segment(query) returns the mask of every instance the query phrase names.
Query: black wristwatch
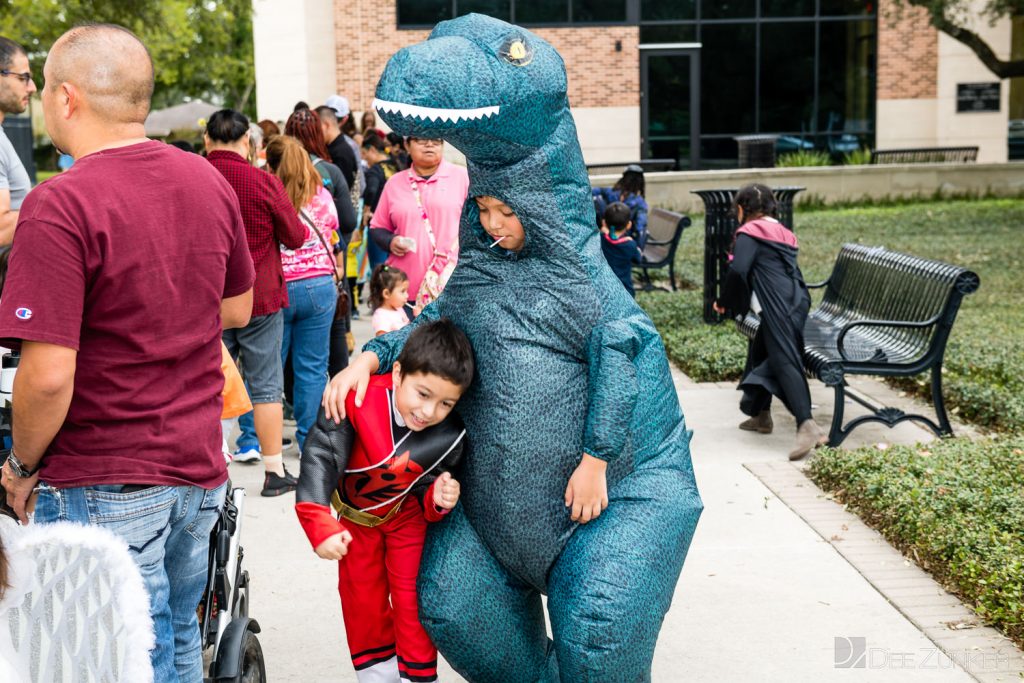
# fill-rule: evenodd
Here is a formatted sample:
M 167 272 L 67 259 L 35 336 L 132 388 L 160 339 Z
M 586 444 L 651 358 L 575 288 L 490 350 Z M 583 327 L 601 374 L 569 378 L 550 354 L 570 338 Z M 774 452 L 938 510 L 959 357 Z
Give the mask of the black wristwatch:
M 33 476 L 39 469 L 39 464 L 30 470 L 18 459 L 12 447 L 6 460 L 13 473 L 20 478 L 27 478 Z

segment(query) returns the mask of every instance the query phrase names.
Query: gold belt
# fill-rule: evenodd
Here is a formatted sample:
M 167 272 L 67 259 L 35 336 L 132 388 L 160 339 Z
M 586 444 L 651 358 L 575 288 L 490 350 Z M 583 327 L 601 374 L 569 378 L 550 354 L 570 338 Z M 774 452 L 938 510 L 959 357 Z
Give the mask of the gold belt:
M 352 507 L 342 502 L 337 491 L 332 494 L 332 505 L 341 517 L 365 527 L 375 527 L 385 523 L 395 517 L 398 513 L 404 500 L 398 502 L 385 516 L 381 517 L 372 514 Z

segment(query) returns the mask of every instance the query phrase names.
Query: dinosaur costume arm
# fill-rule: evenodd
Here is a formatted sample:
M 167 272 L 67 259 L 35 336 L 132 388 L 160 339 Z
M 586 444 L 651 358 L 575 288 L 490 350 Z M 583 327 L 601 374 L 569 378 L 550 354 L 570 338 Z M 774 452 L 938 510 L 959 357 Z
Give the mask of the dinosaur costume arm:
M 426 306 L 421 312 L 411 323 L 400 329 L 375 338 L 370 341 L 363 347 L 363 351 L 373 352 L 379 360 L 378 374 L 390 372 L 402 349 L 409 335 L 416 326 L 437 320 L 441 317 L 435 301 Z
M 630 430 L 630 423 L 639 392 L 636 367 L 633 362 L 640 349 L 640 341 L 628 318 L 604 323 L 595 328 L 590 339 L 588 351 L 590 397 L 584 433 L 584 449 L 586 453 L 605 461 L 614 460 L 624 449 Z

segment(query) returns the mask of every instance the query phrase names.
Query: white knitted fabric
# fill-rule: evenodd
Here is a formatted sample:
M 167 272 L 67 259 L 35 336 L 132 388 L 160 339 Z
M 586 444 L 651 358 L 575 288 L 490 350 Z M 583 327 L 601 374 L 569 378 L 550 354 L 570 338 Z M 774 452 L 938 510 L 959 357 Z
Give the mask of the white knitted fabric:
M 15 683 L 114 683 L 125 681 L 152 683 L 153 675 L 149 653 L 155 644 L 147 592 L 124 541 L 102 528 L 63 523 L 21 527 L 8 518 L 0 516 L 0 533 L 11 570 L 11 585 L 0 602 L 0 681 Z

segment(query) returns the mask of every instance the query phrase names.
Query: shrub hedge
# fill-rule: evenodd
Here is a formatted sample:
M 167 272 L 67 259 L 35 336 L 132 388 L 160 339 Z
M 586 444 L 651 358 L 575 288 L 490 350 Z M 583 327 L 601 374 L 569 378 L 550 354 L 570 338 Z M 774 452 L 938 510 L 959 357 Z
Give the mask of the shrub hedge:
M 818 451 L 809 468 L 810 477 L 886 537 L 895 546 L 916 561 L 978 612 L 979 616 L 1004 631 L 1019 644 L 1024 645 L 1024 447 L 1024 436 L 1013 436 L 973 442 L 960 437 L 918 446 L 868 447 L 852 451 L 829 449 Z
M 981 290 L 965 299 L 947 349 L 943 378 L 948 407 L 962 418 L 999 431 L 1024 432 L 1024 290 L 1024 199 L 984 199 L 918 203 L 913 205 L 835 209 L 796 213 L 795 222 L 801 247 L 800 262 L 807 281 L 821 281 L 828 277 L 835 257 L 844 241 L 873 244 L 970 267 L 981 275 Z M 730 381 L 738 378 L 744 363 L 745 343 L 729 323 L 710 327 L 701 322 L 701 285 L 703 274 L 703 232 L 700 220 L 694 220 L 694 227 L 684 232 L 677 258 L 677 271 L 687 282 L 684 292 L 672 294 L 656 292 L 637 296 L 663 335 L 670 358 L 696 381 Z M 928 399 L 927 375 L 898 385 Z

